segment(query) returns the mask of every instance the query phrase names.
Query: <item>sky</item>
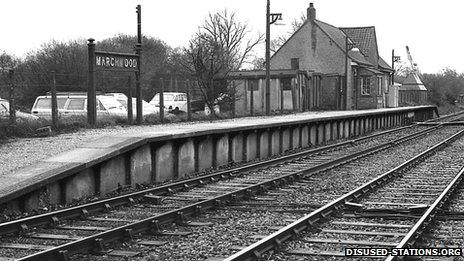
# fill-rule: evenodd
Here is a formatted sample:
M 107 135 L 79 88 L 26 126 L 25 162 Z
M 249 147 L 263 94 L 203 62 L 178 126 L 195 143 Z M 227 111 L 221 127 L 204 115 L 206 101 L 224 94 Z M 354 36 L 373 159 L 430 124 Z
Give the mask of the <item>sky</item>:
M 63 41 L 93 38 L 100 40 L 122 33 L 136 35 L 136 17 L 135 8 L 137 4 L 142 4 L 142 33 L 162 40 L 173 47 L 185 46 L 209 13 L 225 9 L 236 11 L 240 20 L 247 22 L 253 33 L 265 33 L 265 22 L 266 0 L 88 0 L 16 0 L 0 2 L 0 53 L 5 51 L 23 59 L 27 53 L 38 49 L 44 43 L 54 40 Z M 339 27 L 364 26 L 375 26 L 380 55 L 390 64 L 392 48 L 403 61 L 407 61 L 405 46 L 409 45 L 412 56 L 422 73 L 436 73 L 447 67 L 455 69 L 460 73 L 464 73 L 464 32 L 461 27 L 464 23 L 464 0 L 444 0 L 440 1 L 422 0 L 390 0 L 386 1 L 366 0 L 271 0 L 271 12 L 283 14 L 282 25 L 271 25 L 271 38 L 287 33 L 290 29 L 292 21 L 305 13 L 309 3 L 313 2 L 317 12 L 317 19 Z M 264 57 L 264 44 L 257 49 L 257 56 Z

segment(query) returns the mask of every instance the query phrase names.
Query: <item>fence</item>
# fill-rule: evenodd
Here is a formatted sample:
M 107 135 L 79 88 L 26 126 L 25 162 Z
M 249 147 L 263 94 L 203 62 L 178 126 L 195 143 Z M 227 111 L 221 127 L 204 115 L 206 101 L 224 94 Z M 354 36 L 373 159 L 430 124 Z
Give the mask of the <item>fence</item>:
M 82 72 L 69 74 L 56 72 L 40 73 L 27 73 L 11 70 L 0 74 L 0 97 L 4 99 L 4 103 L 8 105 L 2 114 L 7 115 L 9 124 L 15 124 L 17 120 L 16 112 L 18 109 L 35 114 L 39 113 L 31 109 L 38 96 L 47 96 L 51 124 L 55 129 L 63 117 L 67 101 L 60 100 L 59 97 L 79 94 L 86 97 L 87 87 L 87 72 Z M 204 111 L 206 98 L 209 94 L 207 90 L 202 90 L 198 82 L 181 75 L 166 74 L 159 77 L 153 76 L 150 80 L 142 79 L 141 83 L 142 89 L 143 106 L 142 113 L 155 115 L 150 118 L 156 117 L 162 123 L 165 119 L 165 110 L 184 115 L 185 120 L 191 120 L 193 112 Z M 100 95 L 112 93 L 123 94 L 127 97 L 114 94 L 115 97 L 121 97 L 121 101 L 127 110 L 126 120 L 128 124 L 132 124 L 136 109 L 132 98 L 135 92 L 135 78 L 129 73 L 117 73 L 99 72 L 96 78 L 97 91 Z M 157 108 L 151 107 L 146 103 L 151 101 L 158 92 Z M 85 105 L 79 112 L 85 116 Z M 183 94 L 176 96 L 174 92 Z M 170 101 L 164 101 L 165 96 Z M 78 113 L 76 109 L 73 113 Z M 166 108 L 161 110 L 158 108 Z

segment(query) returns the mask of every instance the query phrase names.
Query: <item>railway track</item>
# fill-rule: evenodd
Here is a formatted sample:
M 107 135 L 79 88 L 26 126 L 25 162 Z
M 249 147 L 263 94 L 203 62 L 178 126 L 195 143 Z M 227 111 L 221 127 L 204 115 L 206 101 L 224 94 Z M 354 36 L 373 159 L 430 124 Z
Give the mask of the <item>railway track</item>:
M 254 260 L 258 258 L 269 260 L 369 260 L 374 257 L 346 257 L 345 248 L 370 248 L 375 247 L 388 249 L 413 247 L 421 237 L 426 228 L 437 215 L 439 207 L 443 205 L 463 178 L 463 154 L 464 144 L 463 140 L 453 141 L 461 137 L 464 131 L 459 133 L 422 152 L 407 162 L 364 184 L 292 223 L 284 228 L 243 249 L 224 260 Z M 390 256 L 385 260 L 395 260 L 401 258 L 396 256 Z M 277 247 L 280 251 L 274 252 L 269 252 Z M 375 258 L 385 258 L 385 256 L 379 256 Z
M 430 128 L 420 127 L 404 128 L 345 143 L 336 144 L 272 160 L 265 163 L 260 163 L 168 185 L 131 194 L 58 211 L 0 224 L 0 233 L 2 237 L 0 248 L 0 255 L 6 258 L 18 258 L 22 260 L 68 260 L 73 254 L 92 250 L 111 258 L 126 258 L 141 252 L 118 250 L 118 240 L 132 240 L 141 232 L 150 231 L 158 236 L 188 236 L 188 231 L 174 230 L 162 231 L 173 224 L 180 227 L 209 229 L 213 222 L 205 221 L 188 222 L 188 219 L 195 215 L 202 218 L 209 209 L 222 209 L 225 204 L 233 204 L 245 199 L 253 199 L 257 193 L 262 193 L 273 188 L 278 188 L 296 180 L 300 180 L 291 190 L 302 189 L 305 184 L 315 182 L 310 180 L 301 180 L 304 176 L 330 169 L 399 145 L 399 144 L 428 136 L 439 136 L 451 129 L 440 126 Z M 150 247 L 164 245 L 163 240 L 137 240 L 137 244 Z M 286 213 L 285 207 L 294 210 L 296 206 L 303 210 L 311 207 L 302 203 L 280 206 L 282 213 Z M 273 199 L 263 197 L 260 201 L 266 202 Z M 287 192 L 280 188 L 278 193 Z M 225 217 L 216 217 L 219 221 Z M 314 204 L 313 208 L 320 207 Z

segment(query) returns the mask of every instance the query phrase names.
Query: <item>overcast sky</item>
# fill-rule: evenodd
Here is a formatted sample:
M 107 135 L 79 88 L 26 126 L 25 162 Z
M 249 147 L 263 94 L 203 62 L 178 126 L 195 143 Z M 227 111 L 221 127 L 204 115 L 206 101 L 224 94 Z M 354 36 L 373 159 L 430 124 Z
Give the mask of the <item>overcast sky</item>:
M 22 58 L 28 52 L 38 49 L 40 45 L 53 39 L 63 41 L 74 39 L 91 37 L 100 40 L 120 33 L 136 35 L 136 20 L 135 5 L 142 4 L 142 33 L 159 38 L 174 47 L 186 45 L 208 13 L 224 9 L 235 10 L 242 21 L 246 21 L 255 32 L 265 33 L 265 0 L 97 0 L 16 0 L 0 2 L 0 52 L 5 51 Z M 435 73 L 446 67 L 454 68 L 459 72 L 464 72 L 464 14 L 464 0 L 444 0 L 440 1 L 422 0 L 391 0 L 385 1 L 363 0 L 271 0 L 271 12 L 283 12 L 283 25 L 271 26 L 271 35 L 275 37 L 288 31 L 292 20 L 299 17 L 302 12 L 306 12 L 309 2 L 313 2 L 317 11 L 317 19 L 339 27 L 358 26 L 375 26 L 380 55 L 390 64 L 392 48 L 402 59 L 406 61 L 405 45 L 409 45 L 413 58 L 422 72 Z M 264 52 L 261 48 L 259 54 L 264 58 Z

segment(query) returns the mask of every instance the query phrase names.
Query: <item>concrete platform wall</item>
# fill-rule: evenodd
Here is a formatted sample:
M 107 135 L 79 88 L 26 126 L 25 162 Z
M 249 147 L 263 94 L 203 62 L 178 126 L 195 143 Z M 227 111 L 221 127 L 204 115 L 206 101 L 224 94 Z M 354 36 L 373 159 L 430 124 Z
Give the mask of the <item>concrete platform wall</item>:
M 69 170 L 64 174 L 57 173 L 55 177 L 49 181 L 37 182 L 36 187 L 30 187 L 0 198 L 0 202 L 6 208 L 26 210 L 36 209 L 48 204 L 62 204 L 67 203 L 97 194 L 103 195 L 125 187 L 160 183 L 172 180 L 186 178 L 199 172 L 233 163 L 251 161 L 277 155 L 290 150 L 312 147 L 325 144 L 330 141 L 354 137 L 381 129 L 407 125 L 417 119 L 424 120 L 433 118 L 433 107 L 407 111 L 401 111 L 374 113 L 359 116 L 322 118 L 308 120 L 303 122 L 295 122 L 257 126 L 253 128 L 234 129 L 213 133 L 196 133 L 176 138 L 168 138 L 153 141 L 148 138 L 126 145 L 117 152 L 98 161 L 93 160 L 88 163 L 79 165 L 76 171 Z

